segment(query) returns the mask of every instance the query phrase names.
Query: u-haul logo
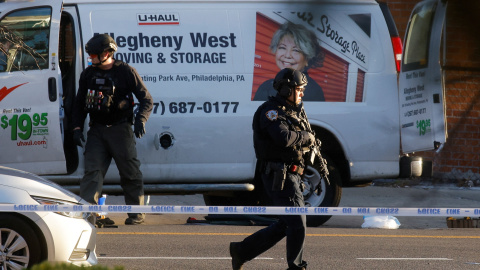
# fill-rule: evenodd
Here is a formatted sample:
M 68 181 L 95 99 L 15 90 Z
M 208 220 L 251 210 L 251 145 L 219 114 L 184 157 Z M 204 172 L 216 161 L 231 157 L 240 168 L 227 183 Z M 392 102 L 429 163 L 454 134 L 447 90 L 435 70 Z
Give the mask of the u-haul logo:
M 28 82 L 24 83 L 23 83 L 10 88 L 8 88 L 4 86 L 4 87 L 0 89 L 0 101 L 1 101 L 8 95 L 16 89 L 21 86 L 28 83 Z
M 137 14 L 137 19 L 138 25 L 178 25 L 180 24 L 179 17 L 178 13 L 144 13 L 140 14 Z

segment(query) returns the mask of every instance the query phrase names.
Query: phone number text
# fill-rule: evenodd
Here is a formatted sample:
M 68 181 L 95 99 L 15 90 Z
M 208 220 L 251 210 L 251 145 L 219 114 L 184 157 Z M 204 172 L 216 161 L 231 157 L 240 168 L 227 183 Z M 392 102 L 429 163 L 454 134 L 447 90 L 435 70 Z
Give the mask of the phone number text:
M 164 115 L 165 113 L 176 114 L 187 114 L 197 112 L 201 112 L 209 114 L 212 113 L 236 113 L 240 102 L 205 102 L 201 103 L 193 102 L 172 102 L 166 103 L 161 101 L 159 102 L 154 102 L 153 114 L 157 114 Z M 139 107 L 139 103 L 135 103 L 134 113 L 137 114 Z

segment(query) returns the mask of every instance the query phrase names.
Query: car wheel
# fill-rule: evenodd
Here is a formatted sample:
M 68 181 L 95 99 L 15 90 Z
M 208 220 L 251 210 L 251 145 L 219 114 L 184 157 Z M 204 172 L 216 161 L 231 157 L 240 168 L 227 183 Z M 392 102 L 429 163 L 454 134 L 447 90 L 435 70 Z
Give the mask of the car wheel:
M 26 268 L 41 262 L 41 253 L 40 242 L 33 229 L 23 220 L 17 216 L 5 214 L 0 214 L 0 269 L 21 269 Z
M 312 167 L 310 166 L 306 168 L 304 179 L 304 189 L 303 193 L 306 207 L 336 207 L 339 205 L 342 193 L 342 187 L 340 186 L 341 178 L 338 168 L 332 160 L 323 154 L 323 156 L 327 161 L 327 165 L 329 172 L 329 184 L 320 176 L 318 162 Z M 309 215 L 307 218 L 307 225 L 311 227 L 316 227 L 322 225 L 332 217 L 328 215 Z M 320 187 L 317 190 L 316 187 Z

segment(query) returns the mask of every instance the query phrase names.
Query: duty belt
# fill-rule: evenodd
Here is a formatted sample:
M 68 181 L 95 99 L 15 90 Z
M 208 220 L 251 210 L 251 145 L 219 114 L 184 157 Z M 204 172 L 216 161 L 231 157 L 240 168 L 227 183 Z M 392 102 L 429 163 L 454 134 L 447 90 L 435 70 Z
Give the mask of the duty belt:
M 303 175 L 304 171 L 304 167 L 302 167 L 299 165 L 290 165 L 287 167 L 288 171 L 289 172 L 296 173 L 300 175 Z
M 272 171 L 280 170 L 284 170 L 284 172 L 295 173 L 300 174 L 298 175 L 303 175 L 304 171 L 304 167 L 300 165 L 298 165 L 292 164 L 288 165 L 282 162 L 268 162 L 268 161 L 264 163 L 263 162 L 262 169 L 264 173 L 268 174 Z
M 106 124 L 98 122 L 91 122 L 91 126 L 95 125 L 106 126 L 104 127 L 109 127 L 117 125 L 128 122 L 128 119 L 126 118 L 124 118 L 120 120 L 112 123 L 110 124 Z

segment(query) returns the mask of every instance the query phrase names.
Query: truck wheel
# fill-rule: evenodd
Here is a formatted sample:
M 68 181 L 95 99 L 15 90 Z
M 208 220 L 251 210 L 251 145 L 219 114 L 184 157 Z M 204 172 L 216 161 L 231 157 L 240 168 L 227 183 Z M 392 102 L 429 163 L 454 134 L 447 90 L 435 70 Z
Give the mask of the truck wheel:
M 261 197 L 257 195 L 258 191 L 256 190 L 254 191 L 242 191 L 234 192 L 231 194 L 223 196 L 217 195 L 209 195 L 203 194 L 204 201 L 206 206 L 256 206 L 261 204 L 259 201 Z
M 232 197 L 222 196 L 208 195 L 204 194 L 203 196 L 204 200 L 206 206 L 233 206 L 234 201 L 233 203 L 234 198 Z
M 330 184 L 327 184 L 325 180 L 321 178 L 318 172 L 318 166 L 308 167 L 305 172 L 304 182 L 305 188 L 303 193 L 306 207 L 336 207 L 339 205 L 342 193 L 341 180 L 341 176 L 335 163 L 327 156 L 323 155 L 327 160 Z M 263 191 L 263 186 L 256 185 L 255 192 L 250 192 L 238 193 L 233 196 L 222 196 L 204 195 L 204 201 L 207 206 L 225 206 L 260 205 L 267 206 L 272 205 Z M 307 215 L 307 225 L 310 227 L 316 227 L 321 225 L 328 221 L 332 216 L 318 215 Z M 317 184 L 321 182 L 319 191 L 313 189 L 319 185 Z
M 323 154 L 326 159 L 329 172 L 329 184 L 321 177 L 318 171 L 318 165 L 307 167 L 304 178 L 304 182 L 305 188 L 303 193 L 306 207 L 336 207 L 339 205 L 342 193 L 342 187 L 340 186 L 341 178 L 338 168 L 332 160 Z M 320 226 L 329 220 L 332 216 L 320 215 L 307 215 L 307 226 L 314 227 Z M 315 189 L 320 182 L 320 187 L 317 191 Z
M 41 253 L 40 242 L 33 229 L 23 220 L 15 216 L 1 214 L 0 219 L 0 269 L 21 269 L 26 268 L 41 262 Z

